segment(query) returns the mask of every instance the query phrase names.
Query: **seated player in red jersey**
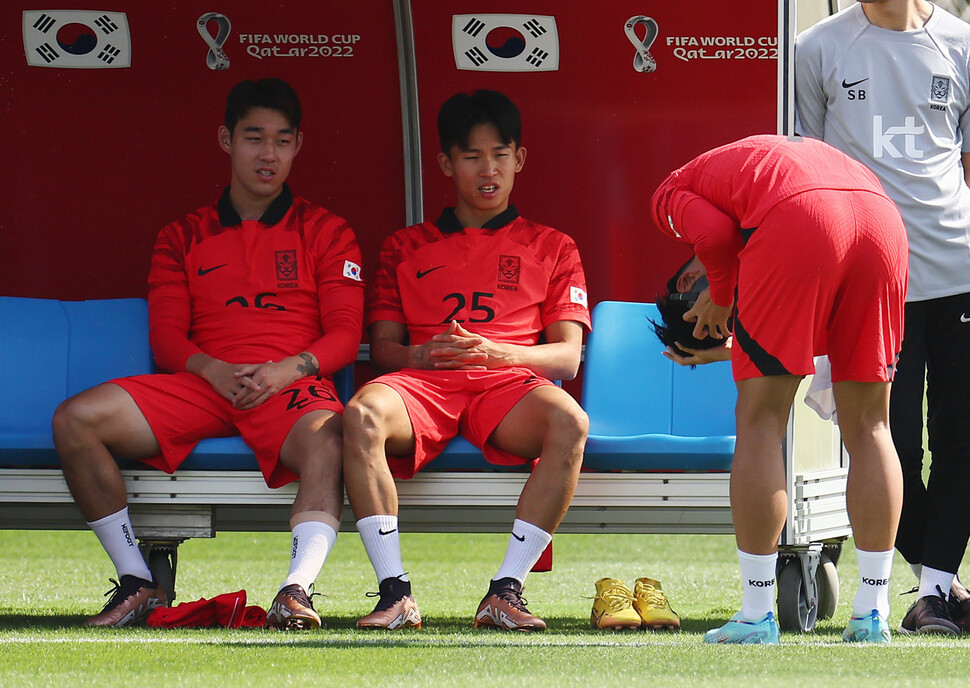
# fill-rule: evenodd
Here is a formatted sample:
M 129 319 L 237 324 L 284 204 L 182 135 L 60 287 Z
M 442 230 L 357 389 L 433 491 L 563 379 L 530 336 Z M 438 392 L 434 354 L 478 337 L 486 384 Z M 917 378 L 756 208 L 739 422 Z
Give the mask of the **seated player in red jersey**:
M 706 643 L 779 643 L 778 627 L 772 615 L 778 540 L 786 518 L 788 502 L 781 448 L 796 389 L 804 376 L 814 373 L 814 356 L 828 355 L 842 439 L 851 457 L 847 497 L 860 571 L 859 586 L 844 639 L 849 642 L 889 642 L 889 577 L 902 496 L 901 472 L 890 435 L 888 417 L 891 380 L 901 344 L 908 266 L 906 234 L 899 213 L 869 169 L 821 141 L 767 135 L 750 137 L 704 153 L 667 177 L 653 196 L 654 221 L 663 232 L 692 246 L 698 258 L 685 265 L 668 285 L 668 295 L 688 293 L 705 274 L 710 287 L 699 292 L 692 307 L 666 313 L 662 338 L 669 347 L 667 356 L 684 365 L 730 356 L 738 391 L 736 411 L 737 437 L 731 480 L 731 507 L 742 577 L 742 610 L 722 627 L 706 633 Z M 733 333 L 733 348 L 703 349 L 696 340 L 724 341 Z
M 270 488 L 301 480 L 291 513 L 292 547 L 290 570 L 268 613 L 267 626 L 280 629 L 320 627 L 308 593 L 335 541 L 343 502 L 341 475 L 341 411 L 331 374 L 355 360 L 362 330 L 363 286 L 360 280 L 360 253 L 354 233 L 343 219 L 291 193 L 285 182 L 303 141 L 300 103 L 294 90 L 279 78 L 237 83 L 227 97 L 225 124 L 218 129 L 218 143 L 231 159 L 231 183 L 219 200 L 160 230 L 153 253 L 149 278 L 150 340 L 158 367 L 172 372 L 111 380 L 66 400 L 53 418 L 54 439 L 71 493 L 117 569 L 119 581 L 103 611 L 86 622 L 95 626 L 127 626 L 168 602 L 140 554 L 127 510 L 125 486 L 115 458 L 139 460 L 170 472 L 178 467 L 200 439 L 240 434 L 253 451 Z
M 373 363 L 388 372 L 362 387 L 348 404 L 344 418 L 344 478 L 358 528 L 379 583 L 379 600 L 374 611 L 357 621 L 360 628 L 392 629 L 421 626 L 421 619 L 401 558 L 394 476 L 407 479 L 438 455 L 458 433 L 480 448 L 492 464 L 521 464 L 539 459 L 521 494 L 505 558 L 476 613 L 474 625 L 526 631 L 545 629 L 545 622 L 529 612 L 521 595 L 523 581 L 550 541 L 571 501 L 581 466 L 589 420 L 576 401 L 549 380 L 574 378 L 579 368 L 583 333 L 590 325 L 584 274 L 575 242 L 563 233 L 520 217 L 509 201 L 516 174 L 523 168 L 527 150 L 522 147 L 519 109 L 504 95 L 491 90 L 450 97 L 439 110 L 440 169 L 455 182 L 457 201 L 437 219 L 396 231 L 382 245 L 375 282 L 368 294 L 367 314 Z

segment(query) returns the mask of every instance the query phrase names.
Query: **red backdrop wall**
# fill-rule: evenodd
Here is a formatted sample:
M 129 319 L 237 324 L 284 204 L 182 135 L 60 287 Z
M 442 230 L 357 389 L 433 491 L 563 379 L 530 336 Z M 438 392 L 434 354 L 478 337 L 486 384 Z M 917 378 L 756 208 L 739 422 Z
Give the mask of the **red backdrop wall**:
M 215 143 L 227 91 L 240 79 L 279 75 L 295 85 L 303 100 L 305 143 L 290 180 L 294 191 L 345 216 L 359 233 L 369 276 L 381 239 L 406 222 L 401 97 L 393 5 L 389 0 L 271 1 L 256 3 L 173 0 L 164 4 L 127 1 L 106 3 L 75 0 L 69 3 L 7 2 L 0 4 L 0 115 L 5 135 L 0 222 L 0 295 L 79 299 L 144 295 L 151 247 L 159 227 L 216 198 L 228 180 L 228 160 Z M 646 220 L 649 195 L 665 174 L 702 151 L 750 133 L 775 132 L 777 2 L 748 1 L 743 12 L 720 0 L 676 2 L 549 0 L 477 2 L 413 1 L 424 212 L 430 218 L 452 201 L 453 189 L 437 169 L 435 115 L 442 100 L 462 89 L 493 88 L 507 92 L 521 107 L 528 158 L 512 199 L 523 215 L 564 230 L 576 238 L 586 266 L 591 304 L 606 299 L 650 300 L 687 251 L 659 234 Z M 89 69 L 28 65 L 24 13 L 42 11 L 55 20 L 51 46 L 71 40 L 64 9 L 123 12 L 130 32 L 130 67 Z M 517 72 L 459 69 L 464 52 L 455 50 L 455 15 L 469 15 L 484 26 L 471 42 L 487 59 L 484 70 L 520 65 L 538 47 L 544 47 L 543 63 Z M 231 66 L 224 71 L 207 67 L 209 48 L 197 29 L 198 17 L 217 9 L 231 21 L 231 32 L 223 47 Z M 651 73 L 634 69 L 635 46 L 624 29 L 628 19 L 646 13 L 656 22 L 657 36 L 648 49 L 657 66 Z

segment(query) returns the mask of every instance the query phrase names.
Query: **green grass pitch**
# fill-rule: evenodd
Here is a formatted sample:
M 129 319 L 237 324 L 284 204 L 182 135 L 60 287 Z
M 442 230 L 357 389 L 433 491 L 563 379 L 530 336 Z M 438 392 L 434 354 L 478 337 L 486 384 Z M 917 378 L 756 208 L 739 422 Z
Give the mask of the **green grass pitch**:
M 856 585 L 855 557 L 849 540 L 839 563 L 842 596 L 834 619 L 820 620 L 812 634 L 783 633 L 781 647 L 709 647 L 700 642 L 704 631 L 721 623 L 737 609 L 741 598 L 732 536 L 670 535 L 558 535 L 553 572 L 530 575 L 525 587 L 530 608 L 549 622 L 549 632 L 534 635 L 473 631 L 471 618 L 504 552 L 507 535 L 402 534 L 405 561 L 424 620 L 424 629 L 406 633 L 358 632 L 353 623 L 375 603 L 364 594 L 377 588 L 357 533 L 343 532 L 316 586 L 326 596 L 314 598 L 325 624 L 321 631 L 292 634 L 253 630 L 86 629 L 83 619 L 99 610 L 113 570 L 91 532 L 0 532 L 0 686 L 308 686 L 601 686 L 832 686 L 956 686 L 970 681 L 970 638 L 905 637 L 895 634 L 892 646 L 847 646 L 839 642 Z M 178 603 L 246 588 L 250 603 L 267 607 L 285 573 L 290 540 L 286 533 L 222 533 L 212 540 L 191 540 L 179 547 Z M 631 583 L 641 575 L 660 579 L 684 625 L 676 634 L 598 632 L 588 626 L 594 580 L 608 574 Z M 901 596 L 916 580 L 898 555 L 893 571 L 891 624 L 894 628 L 914 597 Z

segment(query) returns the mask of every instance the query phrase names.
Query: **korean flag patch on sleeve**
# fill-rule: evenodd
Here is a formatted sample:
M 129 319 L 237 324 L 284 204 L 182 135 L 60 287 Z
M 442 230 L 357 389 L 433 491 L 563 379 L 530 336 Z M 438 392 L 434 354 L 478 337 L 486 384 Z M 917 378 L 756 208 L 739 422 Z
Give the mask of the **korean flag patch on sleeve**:
M 345 260 L 343 268 L 343 276 L 358 281 L 362 281 L 361 274 L 361 267 L 355 263 L 348 260 Z
M 585 291 L 575 286 L 570 286 L 570 302 L 581 305 L 588 309 L 587 295 Z

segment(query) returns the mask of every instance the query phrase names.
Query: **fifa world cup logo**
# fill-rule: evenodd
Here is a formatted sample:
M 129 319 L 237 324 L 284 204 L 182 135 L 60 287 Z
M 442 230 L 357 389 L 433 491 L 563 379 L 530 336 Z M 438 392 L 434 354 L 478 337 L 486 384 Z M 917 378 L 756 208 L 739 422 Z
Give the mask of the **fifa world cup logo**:
M 201 37 L 210 48 L 206 58 L 207 67 L 212 70 L 227 70 L 231 64 L 227 54 L 222 48 L 229 36 L 231 29 L 231 21 L 224 15 L 219 13 L 211 12 L 201 15 L 197 22 L 197 27 Z M 215 22 L 217 26 L 217 32 L 214 38 L 207 27 L 210 22 Z
M 657 63 L 649 51 L 650 48 L 658 36 L 658 24 L 653 18 L 641 15 L 629 18 L 625 24 L 625 32 L 628 38 L 636 49 L 633 64 L 635 71 L 643 73 L 650 73 L 656 71 Z M 645 26 L 645 32 L 642 38 L 638 37 L 637 26 Z

